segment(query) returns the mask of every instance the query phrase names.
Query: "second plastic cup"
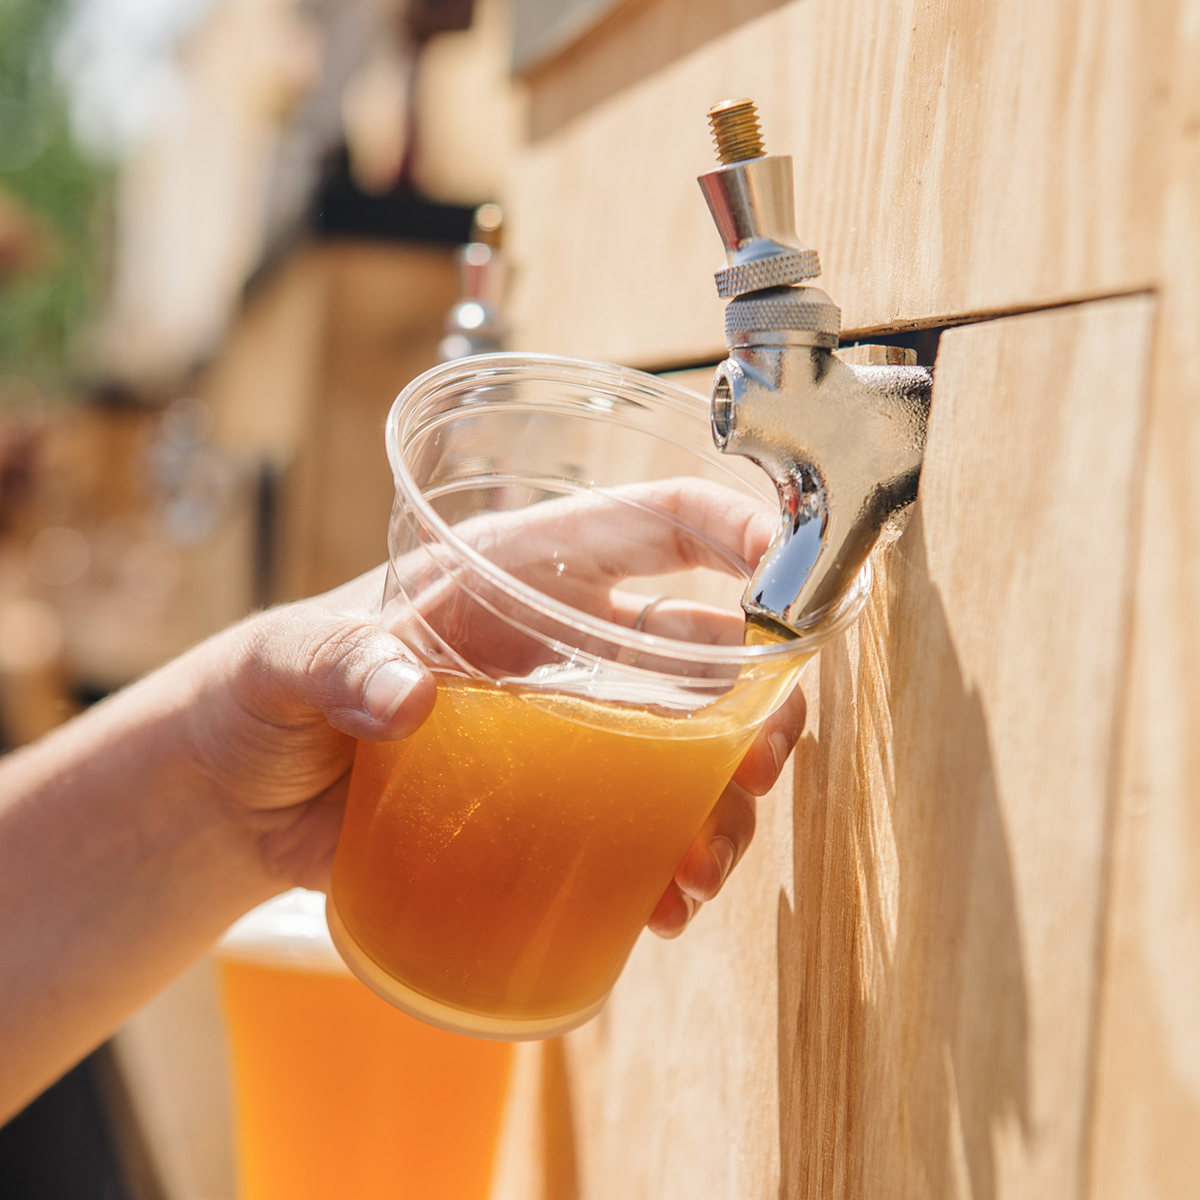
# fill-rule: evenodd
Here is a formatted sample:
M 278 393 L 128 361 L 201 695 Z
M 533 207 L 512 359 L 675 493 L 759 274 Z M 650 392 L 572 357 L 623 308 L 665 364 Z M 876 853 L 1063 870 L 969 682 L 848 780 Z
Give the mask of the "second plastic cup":
M 712 445 L 707 405 L 700 397 L 648 375 L 607 365 L 540 356 L 491 355 L 444 365 L 415 380 L 395 402 L 387 425 L 387 446 L 397 485 L 382 622 L 423 658 L 439 679 L 433 716 L 411 737 L 395 744 L 359 743 L 327 912 L 332 935 L 348 966 L 375 991 L 410 1014 L 454 1031 L 505 1039 L 551 1037 L 583 1023 L 601 1008 L 648 917 L 761 724 L 786 696 L 805 660 L 856 616 L 870 582 L 867 575 L 818 631 L 795 640 L 745 639 L 739 595 L 779 521 L 778 500 L 765 474 L 743 460 L 723 458 Z
M 320 894 L 296 889 L 260 906 L 233 926 L 218 948 L 235 1077 L 240 1200 L 378 1200 L 383 1197 L 453 1200 L 487 1200 L 511 1063 L 511 1047 L 461 1038 L 414 1020 L 383 1003 L 348 974 L 328 938 Z

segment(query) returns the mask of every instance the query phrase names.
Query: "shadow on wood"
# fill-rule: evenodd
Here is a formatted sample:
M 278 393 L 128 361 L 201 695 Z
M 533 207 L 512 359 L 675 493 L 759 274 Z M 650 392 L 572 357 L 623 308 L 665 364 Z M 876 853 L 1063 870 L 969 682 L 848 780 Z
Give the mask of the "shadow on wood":
M 997 1194 L 992 1132 L 998 1124 L 1016 1122 L 1024 1135 L 1029 1128 L 1028 1008 L 1010 851 L 996 790 L 988 725 L 981 699 L 964 681 L 939 593 L 928 573 L 919 511 L 878 585 L 857 634 L 821 660 L 819 740 L 809 734 L 797 751 L 793 909 L 783 893 L 779 905 L 780 988 L 779 1035 L 781 1199 L 854 1196 L 967 1196 L 989 1200 Z

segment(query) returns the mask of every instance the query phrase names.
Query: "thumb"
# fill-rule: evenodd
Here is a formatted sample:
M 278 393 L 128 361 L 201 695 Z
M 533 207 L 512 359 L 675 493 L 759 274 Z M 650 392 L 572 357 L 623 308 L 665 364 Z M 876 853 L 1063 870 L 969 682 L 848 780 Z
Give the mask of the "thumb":
M 260 691 L 258 698 L 270 720 L 303 719 L 303 709 L 320 711 L 331 726 L 354 737 L 369 740 L 396 740 L 412 734 L 429 716 L 437 694 L 433 678 L 404 643 L 376 625 L 301 604 L 277 611 L 259 637 Z

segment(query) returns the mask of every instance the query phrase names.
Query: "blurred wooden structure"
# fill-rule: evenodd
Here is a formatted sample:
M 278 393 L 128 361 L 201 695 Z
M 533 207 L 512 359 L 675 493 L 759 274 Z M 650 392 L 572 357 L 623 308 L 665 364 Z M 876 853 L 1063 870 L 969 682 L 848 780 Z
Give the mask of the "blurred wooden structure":
M 1200 7 L 1192 0 L 898 2 L 630 0 L 529 79 L 533 131 L 509 195 L 518 345 L 660 368 L 722 358 L 721 305 L 710 282 L 721 248 L 693 179 L 712 164 L 704 112 L 727 95 L 757 99 L 769 151 L 794 155 L 800 237 L 819 249 L 846 331 L 866 338 L 941 329 L 926 469 L 910 528 L 878 565 L 876 593 L 860 624 L 806 675 L 810 722 L 791 774 L 762 805 L 757 843 L 723 895 L 679 944 L 641 942 L 604 1015 L 563 1042 L 524 1050 L 493 1200 L 656 1200 L 878 1197 L 1188 1197 L 1200 1186 L 1200 633 Z
M 394 489 L 383 441 L 384 420 L 396 394 L 411 379 L 435 363 L 445 315 L 458 296 L 458 276 L 452 249 L 433 245 L 344 241 L 314 244 L 292 256 L 254 289 L 206 383 L 205 394 L 217 415 L 219 439 L 251 470 L 262 463 L 279 477 L 278 533 L 270 601 L 297 598 L 332 588 L 386 558 L 386 531 Z

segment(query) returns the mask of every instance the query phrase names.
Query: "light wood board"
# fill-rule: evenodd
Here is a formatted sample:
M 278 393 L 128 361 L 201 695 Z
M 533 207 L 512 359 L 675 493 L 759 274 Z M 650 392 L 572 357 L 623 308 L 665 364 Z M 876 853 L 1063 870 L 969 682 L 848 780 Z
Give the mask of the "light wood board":
M 553 131 L 531 143 L 515 173 L 508 204 L 515 283 L 511 303 L 517 346 L 658 367 L 712 360 L 722 351 L 722 315 L 711 277 L 723 254 L 694 177 L 715 165 L 705 116 L 711 103 L 747 94 L 759 102 L 768 151 L 794 156 L 799 235 L 822 254 L 824 286 L 842 307 L 845 330 L 877 330 L 1132 291 L 1153 284 L 1165 251 L 1158 237 L 1172 148 L 1191 136 L 1169 108 L 1175 5 L 1171 0 L 901 0 L 798 0 L 770 10 L 724 6 L 726 29 L 740 10 L 756 16 L 703 43 L 687 41 L 692 0 L 656 0 L 641 17 L 645 38 L 619 21 L 534 78 L 530 97 L 536 125 Z M 655 51 L 666 39 L 693 47 L 676 59 Z M 614 93 L 603 84 L 615 74 L 625 85 Z
M 921 499 L 855 643 L 823 660 L 819 741 L 798 788 L 797 922 L 793 966 L 797 990 L 789 1196 L 1079 1196 L 1084 1185 L 1109 829 L 1128 642 L 1135 530 L 1132 506 L 1097 512 L 1096 471 L 1101 463 L 1121 495 L 1137 494 L 1154 303 L 1137 297 L 953 330 L 942 338 Z
M 819 0 L 715 6 L 704 0 L 640 0 L 530 79 L 534 135 L 510 189 L 519 344 L 658 367 L 721 358 L 721 307 L 710 280 L 721 250 L 693 178 L 713 163 L 703 114 L 713 100 L 744 93 L 758 99 L 769 150 L 795 157 L 799 235 L 819 250 L 848 332 L 940 325 L 1106 297 L 1128 297 L 944 334 L 930 453 L 918 519 L 898 547 L 863 630 L 810 681 L 813 738 L 798 761 L 797 797 L 841 798 L 797 810 L 796 880 L 781 876 L 780 928 L 798 936 L 761 932 L 765 900 L 734 891 L 737 919 L 714 937 L 713 963 L 740 947 L 752 976 L 768 939 L 778 972 L 753 977 L 750 1025 L 770 1006 L 789 1014 L 745 1089 L 716 1049 L 713 1094 L 684 1130 L 639 1097 L 643 1128 L 623 1123 L 626 1090 L 673 1104 L 672 1080 L 691 1079 L 681 1045 L 702 1034 L 647 1024 L 646 1046 L 622 1050 L 568 1043 L 579 1196 L 670 1194 L 678 1174 L 700 1195 L 1192 1197 L 1200 1187 L 1200 641 L 1200 4 L 1193 0 L 841 3 Z M 920 794 L 956 780 L 971 801 L 939 827 Z M 765 807 L 757 864 L 775 862 L 791 832 L 769 823 Z M 700 956 L 713 909 L 683 944 L 644 952 Z M 1027 615 L 1027 644 L 1007 616 L 993 631 L 999 596 Z M 667 969 L 631 978 L 630 988 L 667 987 Z M 930 683 L 930 701 L 902 700 L 912 678 Z M 617 1147 L 632 1160 L 619 1169 L 594 1166 Z M 939 725 L 949 748 L 943 761 L 927 753 Z M 989 495 L 997 530 L 970 496 Z
M 436 364 L 445 315 L 458 298 L 458 274 L 452 250 L 436 246 L 347 244 L 328 246 L 324 252 L 328 286 L 323 365 L 315 417 L 297 463 L 298 489 L 306 493 L 299 507 L 301 527 L 294 545 L 297 562 L 304 564 L 304 577 L 296 579 L 297 595 L 327 590 L 386 559 L 386 531 L 395 489 L 383 439 L 386 416 L 396 395 L 417 375 Z
M 1126 504 L 1097 521 L 1097 469 L 1109 495 L 1135 495 L 1141 482 L 1141 436 L 1154 302 L 1141 296 L 986 323 L 943 336 L 926 468 L 913 522 L 882 565 L 872 602 L 854 634 L 829 648 L 806 679 L 811 719 L 790 780 L 762 804 L 757 842 L 720 900 L 705 910 L 679 944 L 643 939 L 603 1016 L 567 1039 L 555 1161 L 574 1164 L 566 1182 L 534 1193 L 548 1200 L 669 1200 L 674 1197 L 1055 1197 L 1079 1195 L 1084 1181 L 1118 723 L 1128 648 L 1136 513 Z
M 1145 488 L 1139 497 L 1140 529 L 1133 645 L 1126 706 L 1114 853 L 1113 889 L 1105 951 L 1105 989 L 1096 1076 L 1096 1107 L 1091 1149 L 1090 1195 L 1099 1200 L 1141 1200 L 1200 1196 L 1200 408 L 1200 4 L 1181 4 L 1178 25 L 1163 62 L 1173 81 L 1164 126 L 1188 132 L 1174 144 L 1168 186 L 1162 198 L 1160 308 L 1154 358 Z

